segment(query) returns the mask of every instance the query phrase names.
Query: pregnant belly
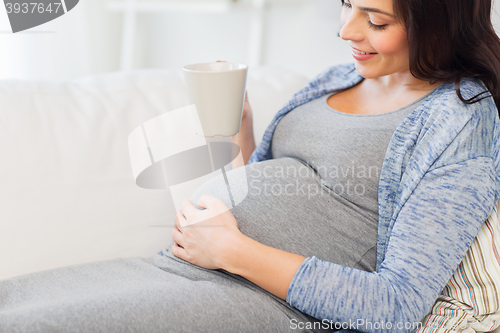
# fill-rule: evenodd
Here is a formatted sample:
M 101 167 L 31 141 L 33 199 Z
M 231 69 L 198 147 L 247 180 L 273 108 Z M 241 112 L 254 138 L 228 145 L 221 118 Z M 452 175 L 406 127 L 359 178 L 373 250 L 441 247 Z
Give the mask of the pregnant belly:
M 207 193 L 225 202 L 235 217 L 242 233 L 263 244 L 286 251 L 302 255 L 306 257 L 315 256 L 321 259 L 347 266 L 371 271 L 375 269 L 376 257 L 377 221 L 346 200 L 322 185 L 321 180 L 308 166 L 293 158 L 279 158 L 256 163 L 227 172 L 233 198 L 245 198 L 233 208 L 228 198 L 226 184 L 222 176 L 213 178 L 198 188 L 189 199 L 194 205 L 202 195 Z

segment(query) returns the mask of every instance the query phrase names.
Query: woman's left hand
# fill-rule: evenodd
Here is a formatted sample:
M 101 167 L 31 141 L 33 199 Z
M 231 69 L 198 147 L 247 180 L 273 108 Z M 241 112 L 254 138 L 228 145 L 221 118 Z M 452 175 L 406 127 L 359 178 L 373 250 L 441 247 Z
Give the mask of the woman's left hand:
M 238 228 L 238 224 L 232 213 L 222 201 L 206 194 L 198 200 L 197 205 L 207 209 L 201 210 L 198 209 L 187 199 L 183 201 L 181 209 L 177 212 L 175 220 L 175 225 L 172 229 L 172 235 L 174 242 L 171 249 L 174 255 L 195 265 L 210 269 L 216 269 L 223 268 L 224 259 L 230 254 L 231 248 L 238 243 L 238 239 L 242 234 Z

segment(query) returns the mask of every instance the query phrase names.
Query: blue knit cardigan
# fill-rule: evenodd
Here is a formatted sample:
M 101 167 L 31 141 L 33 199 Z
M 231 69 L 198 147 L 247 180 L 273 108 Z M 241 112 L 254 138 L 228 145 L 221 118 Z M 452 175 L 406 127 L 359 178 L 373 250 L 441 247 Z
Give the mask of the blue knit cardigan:
M 345 332 L 353 330 L 372 332 L 411 332 L 428 312 L 470 247 L 479 229 L 500 196 L 500 129 L 498 111 L 491 96 L 473 104 L 465 104 L 458 98 L 453 82 L 447 82 L 438 87 L 413 111 L 399 125 L 390 140 L 381 171 L 378 191 L 379 215 L 376 271 L 368 272 L 324 261 L 314 256 L 305 259 L 295 274 L 288 289 L 286 301 L 292 306 L 331 325 L 335 322 L 344 324 Z M 326 94 L 353 86 L 363 79 L 352 64 L 334 66 L 324 71 L 293 96 L 291 100 L 277 113 L 247 164 L 255 163 L 273 158 L 270 145 L 274 130 L 283 116 L 296 107 Z M 465 77 L 460 84 L 462 96 L 466 99 L 486 90 L 482 81 Z

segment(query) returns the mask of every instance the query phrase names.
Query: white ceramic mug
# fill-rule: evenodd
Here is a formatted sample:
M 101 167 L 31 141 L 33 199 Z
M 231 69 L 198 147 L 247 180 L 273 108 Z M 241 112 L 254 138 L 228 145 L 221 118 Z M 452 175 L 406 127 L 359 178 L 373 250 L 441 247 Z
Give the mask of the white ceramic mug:
M 218 135 L 225 136 L 232 136 L 237 134 L 240 130 L 242 114 L 244 103 L 248 66 L 244 64 L 228 62 L 213 62 L 209 63 L 192 64 L 183 67 L 184 77 L 190 103 L 195 104 L 200 121 L 194 124 L 200 123 L 202 128 L 196 128 L 196 133 L 208 137 L 213 137 Z

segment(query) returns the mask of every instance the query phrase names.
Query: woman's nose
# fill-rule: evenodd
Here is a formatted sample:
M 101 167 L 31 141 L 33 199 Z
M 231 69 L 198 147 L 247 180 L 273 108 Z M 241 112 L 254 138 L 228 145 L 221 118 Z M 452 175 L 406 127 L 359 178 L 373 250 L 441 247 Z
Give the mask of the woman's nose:
M 343 40 L 350 41 L 348 40 L 355 41 L 360 41 L 364 38 L 362 30 L 360 24 L 361 23 L 354 13 L 346 13 L 342 15 L 342 26 L 339 35 Z

